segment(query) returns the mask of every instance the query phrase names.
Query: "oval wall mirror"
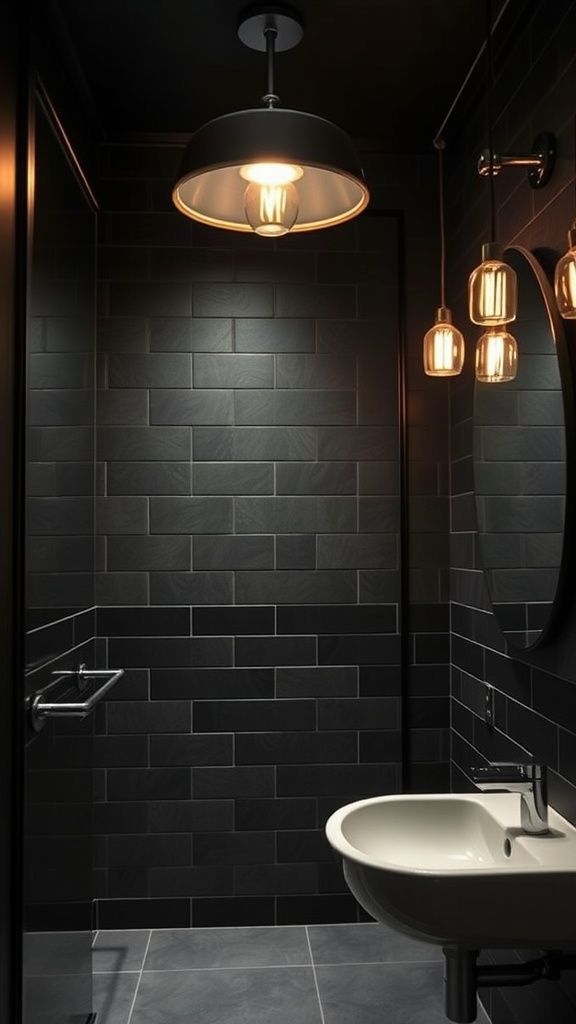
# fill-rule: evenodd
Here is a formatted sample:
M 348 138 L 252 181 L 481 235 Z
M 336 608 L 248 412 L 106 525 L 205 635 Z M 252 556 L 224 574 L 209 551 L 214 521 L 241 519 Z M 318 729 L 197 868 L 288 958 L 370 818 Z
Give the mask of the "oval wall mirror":
M 518 316 L 509 328 L 518 342 L 518 371 L 515 379 L 502 384 L 475 382 L 473 444 L 474 484 L 480 556 L 494 613 L 505 638 L 516 648 L 526 650 L 548 638 L 558 620 L 566 552 L 567 460 L 568 436 L 566 426 L 568 413 L 572 408 L 571 378 L 563 326 L 548 279 L 537 258 L 529 251 L 515 246 L 505 250 L 504 258 L 518 274 Z

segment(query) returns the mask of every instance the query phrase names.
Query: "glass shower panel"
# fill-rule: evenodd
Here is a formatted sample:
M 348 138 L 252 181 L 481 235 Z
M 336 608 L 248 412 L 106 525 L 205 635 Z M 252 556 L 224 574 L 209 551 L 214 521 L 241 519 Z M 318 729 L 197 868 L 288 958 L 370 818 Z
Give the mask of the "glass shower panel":
M 26 766 L 24 953 L 24 1024 L 84 1024 L 91 1019 L 92 1005 L 92 807 L 93 801 L 92 718 L 80 723 L 58 719 L 48 722 L 27 749 Z
M 49 687 L 50 700 L 65 700 L 74 682 L 77 699 L 84 699 L 72 674 L 84 663 L 90 670 L 97 665 L 94 598 L 94 385 L 96 209 L 59 122 L 42 88 L 36 96 L 31 151 L 28 307 L 26 369 L 26 421 L 25 578 L 26 582 L 25 697 L 28 712 L 24 770 L 23 943 L 23 1024 L 87 1024 L 92 1021 L 93 853 L 93 718 L 46 718 L 34 723 L 32 709 L 35 694 Z

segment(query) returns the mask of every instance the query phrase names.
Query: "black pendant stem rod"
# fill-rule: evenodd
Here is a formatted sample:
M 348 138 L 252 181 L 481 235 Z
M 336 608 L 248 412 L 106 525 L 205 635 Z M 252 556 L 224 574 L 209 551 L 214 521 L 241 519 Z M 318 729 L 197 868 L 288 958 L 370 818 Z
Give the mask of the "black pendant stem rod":
M 270 109 L 278 102 L 279 98 L 274 91 L 274 69 L 275 45 L 277 34 L 277 28 L 273 25 L 267 25 L 264 30 L 264 34 L 266 43 L 267 67 L 267 92 L 262 101 L 267 104 Z

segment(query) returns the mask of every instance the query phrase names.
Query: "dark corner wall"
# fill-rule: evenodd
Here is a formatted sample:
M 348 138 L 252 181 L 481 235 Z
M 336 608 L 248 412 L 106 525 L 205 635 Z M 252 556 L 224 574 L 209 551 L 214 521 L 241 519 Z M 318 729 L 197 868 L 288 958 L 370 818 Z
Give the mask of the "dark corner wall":
M 3 484 L 0 494 L 0 690 L 3 712 L 0 722 L 0 812 L 3 825 L 0 837 L 0 902 L 3 908 L 0 917 L 0 1018 L 17 1019 L 19 996 L 21 906 L 19 897 L 21 853 L 19 842 L 21 814 L 21 694 L 16 682 L 22 674 L 22 645 L 16 641 L 23 627 L 19 608 L 22 566 L 18 552 L 20 547 L 21 433 L 18 425 L 21 399 L 21 368 L 17 354 L 16 338 L 21 344 L 23 331 L 19 270 L 25 257 L 19 236 L 21 208 L 26 194 L 18 180 L 18 162 L 20 109 L 19 102 L 19 71 L 23 47 L 15 5 L 3 4 L 0 8 L 0 145 L 3 185 L 0 200 L 0 254 L 3 270 L 0 280 L 0 468 Z
M 489 236 L 488 184 L 475 173 L 478 153 L 487 145 L 484 89 L 480 86 L 447 135 L 449 225 L 447 247 L 450 262 L 451 300 L 458 323 L 464 328 L 469 349 L 464 376 L 451 386 L 451 472 L 452 784 L 456 790 L 469 788 L 469 767 L 490 760 L 524 759 L 530 755 L 550 766 L 550 804 L 571 821 L 576 823 L 576 611 L 572 584 L 574 568 L 570 567 L 566 596 L 566 618 L 557 634 L 541 647 L 521 655 L 508 648 L 493 618 L 482 572 L 477 543 L 472 470 L 473 353 L 476 334 L 467 319 L 465 288 L 468 275 L 479 261 L 481 245 Z M 576 9 L 572 2 L 519 4 L 517 21 L 495 47 L 494 142 L 498 152 L 529 152 L 536 134 L 545 129 L 557 135 L 558 161 L 550 184 L 538 192 L 530 189 L 523 171 L 509 171 L 495 179 L 500 243 L 520 245 L 538 254 L 549 272 L 566 248 L 566 233 L 575 217 Z M 487 1004 L 494 1024 L 540 1024 L 546 1020 L 573 1020 L 576 989 L 571 971 L 558 986 L 542 982 L 523 989 L 493 990 Z M 495 687 L 496 711 L 493 728 L 483 721 L 484 682 Z M 570 323 L 564 322 L 570 356 L 574 359 L 575 336 Z M 574 421 L 568 420 L 568 431 L 574 431 Z
M 447 390 L 427 387 L 411 345 L 432 313 L 435 301 L 411 280 L 412 251 L 431 248 L 429 160 L 366 158 L 373 200 L 368 214 L 341 228 L 270 241 L 200 227 L 176 213 L 169 198 L 182 147 L 167 144 L 108 144 L 101 153 L 98 354 L 98 631 L 107 640 L 109 665 L 127 673 L 99 715 L 97 812 L 99 924 L 104 927 L 258 924 L 356 920 L 358 912 L 324 837 L 325 819 L 342 802 L 412 786 L 436 789 L 447 787 L 448 606 L 447 601 Z

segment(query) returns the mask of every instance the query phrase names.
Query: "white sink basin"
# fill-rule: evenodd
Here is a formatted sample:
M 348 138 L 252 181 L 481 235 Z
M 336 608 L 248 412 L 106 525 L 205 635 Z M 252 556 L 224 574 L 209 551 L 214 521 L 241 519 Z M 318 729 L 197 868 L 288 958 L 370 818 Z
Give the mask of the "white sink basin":
M 576 942 L 573 909 L 576 904 L 576 829 L 551 808 L 549 814 L 550 833 L 530 836 L 520 829 L 520 793 L 480 793 L 384 796 L 348 804 L 331 815 L 325 827 L 328 841 L 342 860 L 343 874 L 353 895 L 370 915 L 417 939 L 445 946 L 458 945 L 470 948 L 575 948 Z

